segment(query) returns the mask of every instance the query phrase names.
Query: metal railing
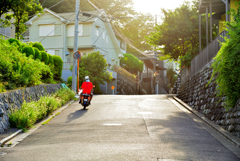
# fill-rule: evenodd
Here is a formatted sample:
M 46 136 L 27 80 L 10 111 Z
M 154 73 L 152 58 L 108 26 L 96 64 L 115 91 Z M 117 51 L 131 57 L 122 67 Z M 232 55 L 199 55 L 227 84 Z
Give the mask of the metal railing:
M 222 37 L 226 37 L 227 31 L 224 31 L 221 33 L 210 43 L 191 61 L 190 74 L 191 78 L 193 76 L 207 64 L 214 58 L 220 49 L 221 47 L 220 42 L 224 42 L 226 40 Z

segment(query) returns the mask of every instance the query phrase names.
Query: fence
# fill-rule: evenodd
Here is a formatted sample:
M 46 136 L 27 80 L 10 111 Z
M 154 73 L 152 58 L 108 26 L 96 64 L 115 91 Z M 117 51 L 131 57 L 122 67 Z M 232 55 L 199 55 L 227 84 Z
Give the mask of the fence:
M 193 76 L 207 64 L 215 57 L 217 53 L 220 49 L 221 48 L 220 43 L 220 42 L 224 42 L 226 40 L 222 37 L 226 37 L 227 31 L 223 31 L 223 32 L 219 34 L 216 38 L 203 49 L 191 62 L 190 73 L 191 78 Z

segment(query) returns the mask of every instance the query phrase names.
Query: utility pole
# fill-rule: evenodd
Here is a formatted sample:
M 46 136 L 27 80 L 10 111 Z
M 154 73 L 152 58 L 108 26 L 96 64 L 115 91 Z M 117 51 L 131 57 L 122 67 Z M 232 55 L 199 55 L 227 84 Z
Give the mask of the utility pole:
M 158 94 L 158 91 L 156 91 L 156 74 L 155 76 L 156 71 L 157 57 L 156 45 L 155 47 L 154 45 L 154 77 L 153 82 L 154 86 L 153 84 L 154 88 L 154 93 L 157 94 Z M 157 13 L 155 16 L 155 28 L 157 24 Z
M 80 0 L 76 0 L 75 17 L 75 25 L 74 40 L 74 49 L 73 53 L 76 53 L 74 52 L 78 51 L 78 28 L 79 24 L 78 19 L 79 12 Z M 77 60 L 75 59 L 73 59 L 73 64 L 72 79 L 72 89 L 75 93 L 76 91 L 76 74 Z

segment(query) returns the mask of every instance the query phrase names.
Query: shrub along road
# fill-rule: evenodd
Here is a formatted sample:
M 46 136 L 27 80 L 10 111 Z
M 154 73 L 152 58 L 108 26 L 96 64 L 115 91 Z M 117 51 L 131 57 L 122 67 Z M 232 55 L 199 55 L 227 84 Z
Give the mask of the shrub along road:
M 235 154 L 240 154 L 240 150 L 235 147 L 223 137 L 192 114 L 185 111 L 182 106 L 172 99 L 164 95 L 120 96 L 111 96 L 101 95 L 93 97 L 92 105 L 85 110 L 76 102 L 74 103 L 54 118 L 47 124 L 42 126 L 26 138 L 19 144 L 11 148 L 1 148 L 0 152 L 5 155 L 0 155 L 0 160 L 80 160 L 162 160 L 166 159 L 175 160 L 240 160 Z

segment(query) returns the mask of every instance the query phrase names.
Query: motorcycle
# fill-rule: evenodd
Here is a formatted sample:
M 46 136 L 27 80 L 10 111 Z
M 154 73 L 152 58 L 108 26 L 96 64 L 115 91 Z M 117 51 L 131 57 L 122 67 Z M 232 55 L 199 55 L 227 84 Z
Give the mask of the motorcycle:
M 88 94 L 83 94 L 82 99 L 81 105 L 85 108 L 84 109 L 86 109 L 86 107 L 90 105 L 90 95 Z
M 81 104 L 84 108 L 83 107 L 84 111 L 88 105 L 89 107 L 90 103 L 90 99 L 91 95 L 87 94 L 82 94 L 81 101 L 82 99 Z M 82 90 L 79 90 L 79 94 L 81 97 Z

